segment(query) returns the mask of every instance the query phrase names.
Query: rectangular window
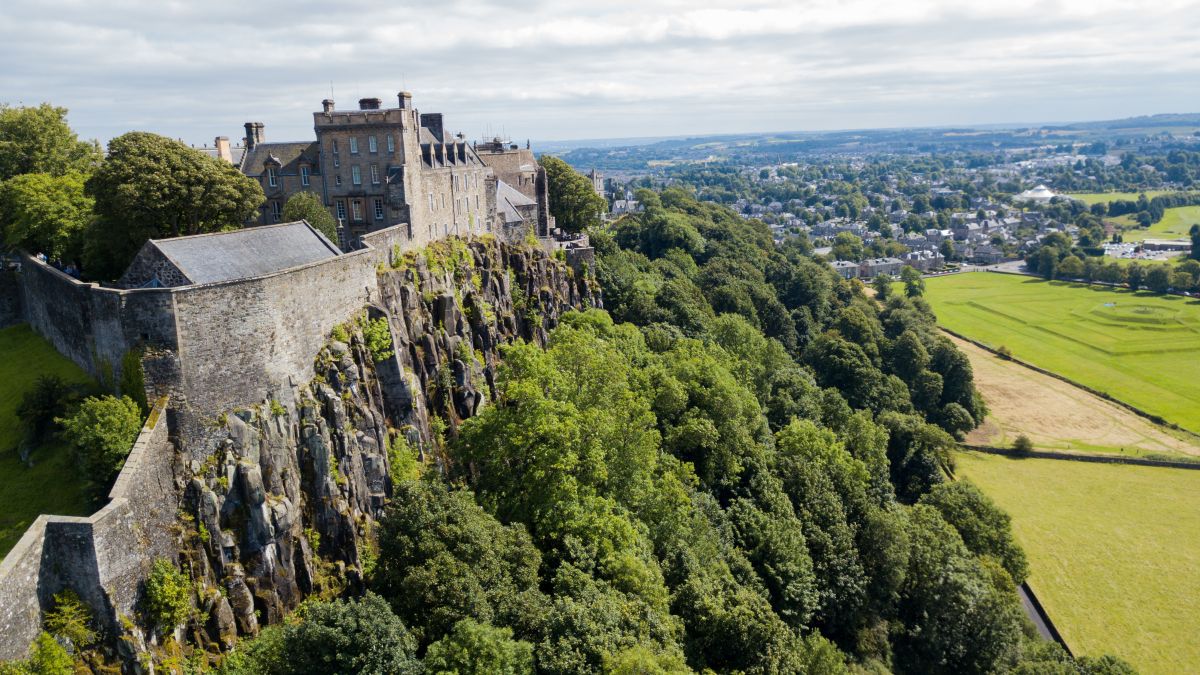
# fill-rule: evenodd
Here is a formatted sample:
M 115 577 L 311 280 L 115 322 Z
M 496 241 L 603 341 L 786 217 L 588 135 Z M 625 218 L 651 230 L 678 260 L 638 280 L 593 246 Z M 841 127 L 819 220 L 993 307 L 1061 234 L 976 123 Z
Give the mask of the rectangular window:
M 307 166 L 300 166 L 300 172 L 301 184 L 304 186 L 310 186 L 310 168 Z
M 280 201 L 272 201 L 271 204 L 272 212 L 272 216 L 273 222 L 280 222 L 282 214 L 282 209 Z
M 335 186 L 341 187 L 342 183 L 342 178 L 340 174 L 336 174 L 335 177 Z
M 382 199 L 374 199 L 374 212 L 375 220 L 380 221 L 384 220 L 384 207 Z
M 370 167 L 371 182 L 375 185 L 380 185 L 380 180 L 378 166 L 373 163 Z
M 361 200 L 356 200 L 351 201 L 351 209 L 352 219 L 357 222 L 362 220 L 362 204 Z
M 377 144 L 377 140 L 375 136 L 368 136 L 368 146 L 369 152 L 373 154 L 377 152 L 378 149 Z
M 357 186 L 362 184 L 362 180 L 360 167 L 357 165 L 351 166 L 352 176 L 352 184 Z
M 344 200 L 338 200 L 336 203 L 336 207 L 337 217 L 340 222 L 344 222 L 346 219 L 346 206 Z
M 278 184 L 278 177 L 277 170 L 273 167 L 268 167 L 267 174 L 268 172 L 268 182 L 271 187 L 276 187 Z
M 435 210 L 435 202 L 433 193 L 429 193 L 429 208 L 431 212 Z
M 394 153 L 395 149 L 394 138 L 391 134 L 386 137 L 387 149 L 387 153 Z
M 358 154 L 358 148 L 357 137 L 349 137 L 349 146 L 351 154 Z

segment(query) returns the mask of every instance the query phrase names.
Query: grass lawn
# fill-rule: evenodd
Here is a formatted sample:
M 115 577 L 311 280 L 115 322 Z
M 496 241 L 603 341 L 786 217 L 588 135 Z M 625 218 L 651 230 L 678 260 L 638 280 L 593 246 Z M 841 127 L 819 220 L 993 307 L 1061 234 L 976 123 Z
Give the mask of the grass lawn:
M 1073 651 L 1083 655 L 1115 654 L 1145 673 L 1183 673 L 1200 671 L 1200 640 L 1195 640 L 1195 622 L 1200 613 L 1200 588 L 1193 582 L 1200 574 L 1200 510 L 1194 507 L 1200 495 L 1200 471 L 1034 459 L 1014 459 L 964 451 L 957 456 L 958 477 L 972 480 L 1012 516 L 1015 534 L 1028 555 L 1031 569 L 1030 584 Z
M 5 383 L 0 389 L 0 557 L 5 556 L 37 516 L 44 513 L 64 515 L 87 515 L 90 511 L 84 492 L 83 482 L 79 479 L 67 448 L 61 442 L 53 442 L 34 451 L 31 457 L 35 464 L 31 469 L 19 460 L 18 445 L 22 437 L 15 414 L 24 393 L 30 389 L 40 375 L 55 374 L 70 382 L 91 383 L 90 378 L 72 362 L 58 354 L 53 347 L 24 324 L 0 330 L 0 382 Z
M 1200 432 L 1200 302 L 1179 296 L 1163 296 L 1060 282 L 1049 282 L 1026 276 L 976 272 L 926 279 L 926 296 L 943 326 L 993 347 L 1005 346 L 1020 359 L 1062 375 L 1194 431 Z
M 1113 201 L 1137 201 L 1141 192 L 1108 192 L 1106 193 L 1079 193 L 1067 194 L 1066 196 L 1082 201 L 1089 206 L 1096 203 L 1105 203 Z M 1163 190 L 1148 190 L 1144 192 L 1148 199 L 1164 194 L 1168 194 L 1173 191 Z
M 1188 239 L 1191 226 L 1195 224 L 1200 224 L 1200 206 L 1186 206 L 1165 209 L 1163 218 L 1158 222 L 1145 229 L 1139 228 L 1131 216 L 1127 215 L 1113 218 L 1112 221 L 1126 228 L 1122 233 L 1123 240 L 1131 242 L 1147 239 Z

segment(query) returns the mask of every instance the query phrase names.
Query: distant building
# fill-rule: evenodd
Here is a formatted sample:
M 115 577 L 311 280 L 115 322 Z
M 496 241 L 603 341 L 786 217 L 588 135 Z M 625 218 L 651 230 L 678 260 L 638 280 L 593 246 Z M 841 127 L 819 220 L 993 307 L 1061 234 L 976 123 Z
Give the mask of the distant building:
M 846 279 L 850 279 L 858 277 L 859 273 L 859 264 L 853 262 L 840 260 L 830 263 L 836 273 Z
M 1020 193 L 1014 198 L 1019 201 L 1032 201 L 1039 204 L 1049 203 L 1054 197 L 1058 196 L 1043 184 L 1039 184 L 1038 186 Z

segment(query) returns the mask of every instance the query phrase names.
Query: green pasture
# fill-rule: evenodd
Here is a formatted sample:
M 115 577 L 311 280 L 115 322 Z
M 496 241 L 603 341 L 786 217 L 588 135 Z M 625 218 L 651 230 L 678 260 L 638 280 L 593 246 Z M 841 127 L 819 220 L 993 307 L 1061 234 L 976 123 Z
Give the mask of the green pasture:
M 65 515 L 86 515 L 89 511 L 89 505 L 84 493 L 84 488 L 65 444 L 55 441 L 34 450 L 30 456 L 35 466 L 29 467 L 20 460 L 18 449 L 22 436 L 16 413 L 23 397 L 40 375 L 55 374 L 70 382 L 91 383 L 89 377 L 72 362 L 61 356 L 44 340 L 24 324 L 0 330 L 0 430 L 0 557 L 6 555 L 38 515 L 46 513 Z
M 1113 201 L 1137 201 L 1139 197 L 1143 192 L 1106 192 L 1102 193 L 1075 193 L 1067 194 L 1066 196 L 1082 201 L 1089 206 L 1096 203 L 1105 203 Z M 1148 199 L 1172 192 L 1165 190 L 1146 190 L 1144 193 Z
M 1031 572 L 1029 582 L 1074 653 L 1086 655 L 1114 654 L 1128 661 L 1142 673 L 1184 673 L 1200 671 L 1200 641 L 1195 639 L 1195 622 L 1200 613 L 1200 588 L 1193 582 L 1200 573 L 1200 510 L 1194 507 L 1200 495 L 1200 471 L 1042 459 L 1014 459 L 965 451 L 957 455 L 957 477 L 972 480 L 1012 516 L 1015 535 L 1028 555 Z
M 1125 241 L 1141 241 L 1147 239 L 1188 239 L 1191 226 L 1195 224 L 1200 224 L 1200 206 L 1187 206 L 1164 209 L 1163 219 L 1147 228 L 1139 228 L 1131 215 L 1117 217 L 1110 220 L 1125 228 L 1121 235 Z
M 942 326 L 995 348 L 1005 346 L 1018 358 L 1071 379 L 1193 431 L 1200 431 L 1200 302 L 1180 296 L 1162 296 L 1073 283 L 1049 282 L 1032 277 L 995 273 L 976 272 L 926 279 L 926 295 Z

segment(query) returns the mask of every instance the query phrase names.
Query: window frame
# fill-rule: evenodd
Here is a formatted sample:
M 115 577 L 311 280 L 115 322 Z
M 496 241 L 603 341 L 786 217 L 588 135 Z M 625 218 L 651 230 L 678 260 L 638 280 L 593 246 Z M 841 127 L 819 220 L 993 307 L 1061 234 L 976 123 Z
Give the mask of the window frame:
M 359 165 L 353 165 L 351 168 L 351 173 L 352 185 L 357 186 L 362 186 L 362 180 L 361 169 Z
M 349 136 L 349 146 L 350 154 L 355 155 L 359 154 L 359 150 L 358 146 L 357 137 L 353 136 Z
M 311 182 L 311 170 L 309 166 L 305 165 L 301 165 L 299 169 L 301 184 L 303 186 L 310 186 Z
M 335 204 L 335 209 L 339 223 L 345 223 L 347 220 L 347 213 L 345 200 L 337 200 Z
M 380 176 L 378 166 L 377 164 L 370 164 L 370 176 L 372 185 L 380 185 Z
M 393 134 L 387 134 L 386 139 L 387 153 L 391 154 L 395 152 L 395 143 Z
M 383 221 L 385 218 L 385 212 L 382 198 L 375 198 L 373 201 L 373 207 L 375 219 L 377 221 Z
M 271 187 L 278 187 L 279 183 L 279 178 L 277 169 L 273 166 L 268 166 L 267 171 L 268 185 Z
M 378 145 L 376 136 L 373 135 L 368 137 L 368 152 L 375 155 L 378 151 Z
M 363 222 L 362 214 L 363 216 L 362 199 L 351 199 L 351 212 L 352 222 Z

